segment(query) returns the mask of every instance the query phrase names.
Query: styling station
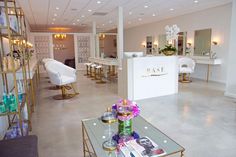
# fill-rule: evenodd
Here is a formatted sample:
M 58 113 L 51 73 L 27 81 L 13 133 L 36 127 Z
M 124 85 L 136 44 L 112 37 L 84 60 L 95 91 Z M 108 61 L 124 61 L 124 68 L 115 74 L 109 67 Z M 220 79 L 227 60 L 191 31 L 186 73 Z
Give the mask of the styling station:
M 137 100 L 168 95 L 174 94 L 178 93 L 178 69 L 177 62 L 178 58 L 175 56 L 154 56 L 152 57 L 138 57 L 123 59 L 122 73 L 123 97 L 127 98 L 131 100 Z

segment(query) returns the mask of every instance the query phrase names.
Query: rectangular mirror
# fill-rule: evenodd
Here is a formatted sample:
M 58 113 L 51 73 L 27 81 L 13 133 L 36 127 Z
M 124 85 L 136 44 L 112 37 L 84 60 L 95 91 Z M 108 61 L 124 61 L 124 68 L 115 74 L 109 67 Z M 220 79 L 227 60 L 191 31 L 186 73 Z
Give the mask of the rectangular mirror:
M 151 36 L 147 36 L 146 39 L 146 52 L 147 56 L 148 54 L 152 54 L 153 52 L 153 37 Z
M 166 34 L 160 34 L 158 37 L 158 51 L 159 53 L 161 49 L 165 48 L 165 44 L 166 46 L 167 44 Z
M 117 56 L 117 34 L 115 33 L 99 33 L 98 35 L 97 33 L 96 40 L 96 49 L 98 56 L 98 57 L 105 58 L 116 58 Z
M 195 31 L 194 40 L 194 55 L 197 56 L 210 56 L 211 48 L 211 38 L 212 30 L 210 29 L 205 29 L 203 30 L 197 30 Z
M 186 55 L 185 52 L 186 52 L 186 48 L 187 42 L 186 43 L 187 37 L 187 32 L 181 32 L 178 34 L 177 47 L 176 45 L 177 50 L 177 54 L 180 55 Z

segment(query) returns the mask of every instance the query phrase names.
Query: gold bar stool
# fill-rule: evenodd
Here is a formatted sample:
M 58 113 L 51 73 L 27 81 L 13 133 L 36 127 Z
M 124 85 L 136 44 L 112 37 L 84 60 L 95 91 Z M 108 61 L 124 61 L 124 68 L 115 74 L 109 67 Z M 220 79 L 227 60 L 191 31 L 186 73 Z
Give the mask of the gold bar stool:
M 92 80 L 95 80 L 96 74 L 96 68 L 94 67 L 98 66 L 96 64 L 92 64 L 91 67 L 91 76 Z
M 100 64 L 100 66 L 97 66 L 98 75 L 99 77 L 99 81 L 95 82 L 98 84 L 104 84 L 107 82 L 103 80 L 104 73 L 103 72 L 103 68 Z
M 94 68 L 95 72 L 95 78 L 93 79 L 98 80 L 100 80 L 100 74 L 99 69 L 103 68 L 102 67 L 101 65 L 98 65 Z
M 93 63 L 86 63 L 84 64 L 86 67 L 86 74 L 83 75 L 85 76 L 89 76 L 90 74 L 90 65 Z

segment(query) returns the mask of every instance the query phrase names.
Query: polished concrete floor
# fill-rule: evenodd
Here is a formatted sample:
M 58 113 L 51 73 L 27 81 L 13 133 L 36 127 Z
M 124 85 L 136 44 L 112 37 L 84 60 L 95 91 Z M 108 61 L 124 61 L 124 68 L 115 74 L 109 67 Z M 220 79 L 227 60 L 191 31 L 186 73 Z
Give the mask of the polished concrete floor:
M 158 128 L 185 148 L 185 156 L 190 157 L 236 157 L 236 100 L 231 99 L 223 96 L 223 92 L 224 86 L 217 83 L 206 83 L 205 81 L 195 80 L 189 84 L 180 84 L 179 89 L 179 94 L 168 96 L 138 101 L 138 103 L 141 108 L 141 115 Z M 46 78 L 41 78 L 38 97 L 38 104 L 33 115 L 33 134 L 37 135 L 39 139 L 39 153 L 40 157 L 82 157 L 82 143 L 81 120 L 85 118 L 95 117 L 99 117 L 107 107 L 116 102 L 118 98 L 117 91 L 117 84 L 114 82 L 102 85 L 95 84 L 94 82 L 87 78 L 80 72 L 78 75 L 78 87 L 80 91 L 80 95 L 69 100 L 60 101 L 52 99 L 52 96 L 60 92 L 47 89 L 51 86 Z

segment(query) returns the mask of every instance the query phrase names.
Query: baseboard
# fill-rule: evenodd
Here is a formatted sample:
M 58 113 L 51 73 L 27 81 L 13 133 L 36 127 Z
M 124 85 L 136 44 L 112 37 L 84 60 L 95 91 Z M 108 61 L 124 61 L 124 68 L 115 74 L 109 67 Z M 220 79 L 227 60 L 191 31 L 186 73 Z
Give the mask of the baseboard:
M 228 97 L 235 98 L 236 100 L 236 94 L 235 93 L 225 92 L 224 95 Z
M 208 81 L 212 82 L 221 83 L 222 84 L 226 84 L 226 82 L 222 80 L 209 79 L 211 80 Z M 203 80 L 201 81 L 206 81 L 206 79 L 199 77 L 193 77 L 192 75 L 193 80 L 194 78 L 196 79 Z

